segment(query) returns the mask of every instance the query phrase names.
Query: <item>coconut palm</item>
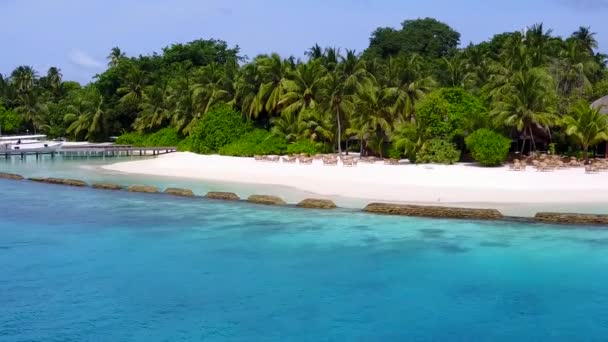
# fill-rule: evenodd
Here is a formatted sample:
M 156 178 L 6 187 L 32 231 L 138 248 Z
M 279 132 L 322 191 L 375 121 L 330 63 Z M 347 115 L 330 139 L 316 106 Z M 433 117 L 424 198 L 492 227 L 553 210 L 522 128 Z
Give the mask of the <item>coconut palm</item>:
M 116 47 L 112 47 L 110 54 L 107 56 L 108 62 L 108 66 L 111 67 L 117 67 L 121 60 L 125 59 L 126 57 L 125 53 L 122 52 L 120 48 Z
M 33 130 L 35 135 L 37 131 L 44 123 L 43 113 L 44 111 L 44 106 L 39 100 L 38 96 L 33 92 L 19 94 L 16 100 L 17 105 L 14 109 L 16 113 L 21 115 L 24 122 L 28 123 Z
M 423 75 L 422 68 L 422 58 L 418 55 L 413 55 L 409 57 L 391 57 L 388 62 L 386 76 L 387 94 L 394 103 L 392 110 L 395 117 L 403 121 L 410 120 L 415 117 L 415 104 L 433 89 L 435 82 L 431 77 Z
M 128 70 L 124 77 L 124 81 L 122 86 L 117 89 L 117 94 L 121 95 L 120 101 L 125 104 L 139 105 L 144 96 L 144 92 L 146 88 L 148 81 L 148 77 L 147 73 L 142 70 L 134 64 L 129 64 Z
M 352 125 L 354 126 L 358 136 L 377 153 L 382 157 L 384 144 L 387 140 L 392 126 L 393 119 L 389 102 L 389 98 L 384 90 L 374 82 L 370 81 L 362 84 L 357 91 L 355 99 L 356 113 L 353 119 Z
M 312 60 L 307 63 L 302 63 L 296 66 L 294 70 L 288 73 L 287 78 L 282 80 L 282 86 L 284 93 L 279 102 L 282 111 L 293 112 L 298 112 L 310 108 L 314 108 L 317 104 L 319 94 L 322 88 L 325 74 L 325 69 L 319 60 Z
M 514 127 L 523 135 L 522 154 L 523 152 L 526 140 L 530 139 L 532 149 L 536 150 L 536 144 L 534 138 L 534 131 L 536 128 L 548 130 L 551 126 L 555 124 L 558 118 L 555 113 L 555 88 L 551 76 L 541 69 L 533 69 L 529 71 L 518 71 L 510 79 L 508 83 L 492 92 L 493 98 L 493 109 L 491 113 L 498 125 L 504 125 L 510 127 Z
M 79 100 L 77 105 L 68 108 L 75 113 L 68 113 L 69 117 L 66 119 L 75 119 L 66 130 L 66 133 L 78 138 L 83 136 L 90 141 L 97 141 L 103 138 L 106 134 L 108 126 L 106 112 L 103 107 L 103 97 L 98 94 L 91 99 L 83 99 Z
M 281 107 L 280 102 L 285 92 L 282 83 L 285 76 L 289 69 L 290 62 L 282 60 L 278 54 L 271 54 L 273 55 L 257 57 L 256 62 L 261 81 L 261 85 L 254 101 L 254 117 L 257 117 L 261 112 L 265 111 L 272 115 L 277 113 Z
M 37 74 L 33 68 L 29 66 L 19 66 L 13 71 L 11 75 L 11 79 L 18 93 L 22 94 L 30 92 L 34 87 L 37 78 Z
M 234 101 L 236 105 L 238 105 L 245 116 L 250 119 L 254 119 L 259 113 L 256 109 L 256 99 L 260 86 L 258 71 L 258 69 L 255 63 L 250 63 L 241 68 L 235 78 L 235 90 Z
M 566 130 L 565 133 L 575 139 L 582 148 L 585 161 L 588 161 L 588 151 L 589 147 L 599 144 L 600 142 L 608 140 L 608 121 L 606 116 L 601 113 L 599 108 L 595 109 L 590 106 L 586 101 L 581 101 L 574 106 L 570 114 L 563 116 L 562 123 Z
M 166 124 L 170 119 L 171 108 L 168 101 L 169 95 L 169 89 L 165 82 L 156 86 L 148 86 L 144 92 L 144 96 L 141 105 L 141 112 L 134 122 L 133 128 L 141 132 L 154 130 Z
M 594 54 L 594 50 L 598 48 L 598 43 L 595 37 L 597 33 L 591 32 L 591 27 L 585 27 L 581 26 L 578 30 L 574 31 L 571 36 L 579 45 L 581 47 L 592 55 Z

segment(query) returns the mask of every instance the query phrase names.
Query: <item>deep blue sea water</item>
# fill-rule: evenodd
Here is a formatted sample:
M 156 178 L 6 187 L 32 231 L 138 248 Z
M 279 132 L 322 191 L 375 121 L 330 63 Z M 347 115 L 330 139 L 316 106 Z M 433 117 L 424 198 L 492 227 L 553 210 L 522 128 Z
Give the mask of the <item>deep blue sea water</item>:
M 432 341 L 606 341 L 608 337 L 608 230 L 497 222 L 474 222 L 375 216 L 348 211 L 325 212 L 163 196 L 102 191 L 23 182 L 0 180 L 0 341 Z

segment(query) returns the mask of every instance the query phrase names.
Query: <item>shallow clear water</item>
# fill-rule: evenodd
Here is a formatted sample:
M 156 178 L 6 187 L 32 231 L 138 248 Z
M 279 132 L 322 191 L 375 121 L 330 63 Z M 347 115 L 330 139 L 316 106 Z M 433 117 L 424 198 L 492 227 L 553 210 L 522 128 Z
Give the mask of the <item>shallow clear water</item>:
M 152 195 L 109 192 L 32 183 L 0 180 L 0 341 L 267 341 L 340 341 L 347 340 L 468 341 L 605 341 L 608 334 L 608 230 L 490 222 L 445 221 L 368 215 L 349 211 L 324 212 Z

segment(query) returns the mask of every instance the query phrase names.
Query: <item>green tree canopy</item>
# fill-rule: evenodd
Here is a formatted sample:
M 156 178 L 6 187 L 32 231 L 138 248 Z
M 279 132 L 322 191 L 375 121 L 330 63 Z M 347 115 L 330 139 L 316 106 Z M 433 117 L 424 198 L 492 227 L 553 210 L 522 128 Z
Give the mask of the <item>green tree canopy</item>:
M 366 53 L 373 56 L 378 56 L 384 58 L 401 54 L 411 54 L 415 53 L 427 58 L 438 58 L 450 56 L 455 52 L 460 40 L 460 34 L 447 25 L 432 18 L 423 18 L 425 19 L 408 20 L 404 21 L 400 30 L 385 27 L 376 29 L 372 34 L 370 40 L 370 45 Z

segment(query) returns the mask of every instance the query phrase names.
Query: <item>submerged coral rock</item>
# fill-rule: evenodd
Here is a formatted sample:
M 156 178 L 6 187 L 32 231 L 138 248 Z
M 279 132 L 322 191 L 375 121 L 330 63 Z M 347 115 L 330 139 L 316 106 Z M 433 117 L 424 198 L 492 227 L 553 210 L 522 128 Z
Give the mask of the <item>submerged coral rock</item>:
M 19 180 L 23 180 L 25 178 L 22 176 L 17 174 L 7 173 L 0 172 L 0 178 L 3 179 Z
M 92 187 L 96 189 L 111 190 L 122 190 L 123 188 L 123 186 L 117 184 L 109 183 L 96 183 L 92 184 Z
M 252 195 L 246 200 L 249 202 L 258 204 L 271 205 L 285 205 L 286 203 L 285 201 L 280 198 L 276 196 L 264 195 Z
M 302 208 L 317 209 L 333 209 L 337 208 L 336 204 L 333 201 L 324 199 L 305 199 L 297 204 L 297 206 Z
M 70 179 L 56 178 L 48 177 L 50 178 L 46 178 L 32 177 L 34 178 L 29 178 L 30 181 L 47 183 L 49 184 L 66 185 L 70 186 L 83 187 L 87 186 L 87 183 L 81 180 Z
M 158 188 L 154 187 L 155 186 L 139 185 L 132 185 L 128 187 L 128 191 L 132 192 L 151 193 L 157 193 L 159 192 Z
M 463 208 L 432 206 L 408 205 L 379 203 L 373 203 L 366 206 L 363 211 L 371 213 L 393 215 L 412 216 L 438 218 L 471 219 L 478 219 L 493 220 L 503 218 L 503 216 L 498 210 L 492 209 L 481 209 Z
M 193 191 L 189 189 L 177 188 L 168 188 L 163 192 L 166 194 L 177 196 L 188 197 L 193 197 L 194 195 Z
M 208 192 L 205 197 L 210 199 L 225 200 L 235 201 L 240 200 L 239 196 L 234 193 L 230 192 Z
M 591 225 L 608 225 L 608 215 L 585 214 L 567 213 L 560 213 L 542 212 L 535 215 L 535 220 L 541 222 L 549 223 L 568 224 Z

